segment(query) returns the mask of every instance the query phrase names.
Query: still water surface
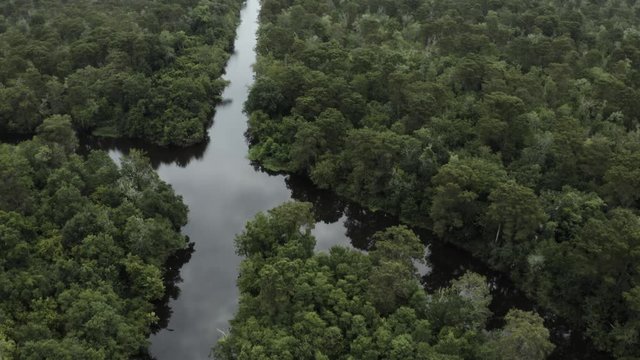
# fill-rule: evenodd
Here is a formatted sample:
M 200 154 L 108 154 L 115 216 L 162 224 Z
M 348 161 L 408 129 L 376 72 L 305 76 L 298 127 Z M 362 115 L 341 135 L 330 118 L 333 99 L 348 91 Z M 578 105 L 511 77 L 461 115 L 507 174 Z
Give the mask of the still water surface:
M 244 136 L 247 118 L 241 111 L 253 78 L 252 65 L 255 61 L 256 32 L 260 0 L 249 0 L 242 12 L 235 45 L 235 52 L 228 62 L 225 78 L 231 82 L 223 94 L 224 103 L 217 107 L 214 124 L 209 131 L 210 142 L 186 149 L 155 147 L 131 141 L 83 139 L 83 149 L 96 148 L 107 150 L 115 159 L 135 148 L 144 148 L 162 179 L 170 184 L 190 208 L 189 221 L 183 232 L 190 237 L 191 247 L 172 258 L 168 265 L 167 277 L 168 295 L 158 306 L 157 311 L 162 320 L 151 338 L 150 354 L 158 360 L 199 360 L 208 358 L 212 346 L 224 330 L 228 331 L 228 323 L 237 308 L 238 294 L 235 283 L 240 259 L 234 252 L 234 237 L 254 215 L 292 199 L 313 202 L 318 223 L 314 231 L 318 241 L 317 250 L 324 250 L 339 244 L 367 250 L 369 237 L 376 231 L 398 223 L 395 218 L 382 214 L 374 214 L 327 191 L 318 190 L 305 178 L 268 174 L 255 168 L 246 158 L 248 147 Z M 503 274 L 492 272 L 468 254 L 449 245 L 430 241 L 431 235 L 423 231 L 419 235 L 429 246 L 429 271 L 422 279 L 428 291 L 443 286 L 469 269 L 487 276 L 491 285 L 494 298 L 492 309 L 497 316 L 492 322 L 497 326 L 507 309 L 514 306 L 528 310 L 534 308 L 533 304 L 515 290 Z M 579 336 L 566 337 L 570 332 L 561 322 L 549 317 L 547 322 L 559 347 L 554 355 L 555 359 L 598 359 L 605 358 L 595 352 Z

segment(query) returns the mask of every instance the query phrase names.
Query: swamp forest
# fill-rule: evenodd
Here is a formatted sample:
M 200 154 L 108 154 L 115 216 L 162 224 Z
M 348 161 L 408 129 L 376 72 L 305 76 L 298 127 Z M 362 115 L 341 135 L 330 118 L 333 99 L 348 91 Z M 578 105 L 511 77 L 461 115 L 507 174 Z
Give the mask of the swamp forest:
M 640 360 L 640 2 L 633 0 L 8 0 L 0 2 L 0 360 L 152 359 L 295 360 L 468 360 Z

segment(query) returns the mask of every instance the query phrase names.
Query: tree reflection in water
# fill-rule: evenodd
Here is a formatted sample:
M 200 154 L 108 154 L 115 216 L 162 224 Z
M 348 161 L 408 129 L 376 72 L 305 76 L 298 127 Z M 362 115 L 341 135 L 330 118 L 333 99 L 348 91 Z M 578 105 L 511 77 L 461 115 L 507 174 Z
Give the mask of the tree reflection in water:
M 80 144 L 78 152 L 81 154 L 86 154 L 92 150 L 112 151 L 116 150 L 126 155 L 133 149 L 143 149 L 149 159 L 153 169 L 157 170 L 160 165 L 176 165 L 182 168 L 186 167 L 191 161 L 202 159 L 209 143 L 209 140 L 186 148 L 182 147 L 170 146 L 164 147 L 150 144 L 140 140 L 128 139 L 99 138 L 87 136 L 80 136 Z
M 178 251 L 168 258 L 165 264 L 164 273 L 164 279 L 165 293 L 163 297 L 154 302 L 155 312 L 158 317 L 158 322 L 151 328 L 151 332 L 155 334 L 162 329 L 167 328 L 172 312 L 169 302 L 178 298 L 180 294 L 180 289 L 179 285 L 182 281 L 180 274 L 181 269 L 185 264 L 189 262 L 194 251 L 194 243 L 190 241 L 184 249 Z
M 165 290 L 164 296 L 154 302 L 154 311 L 159 320 L 151 328 L 151 333 L 154 334 L 168 327 L 169 321 L 173 312 L 170 306 L 170 301 L 178 298 L 180 294 L 180 289 L 179 285 L 182 281 L 180 274 L 181 269 L 185 264 L 189 262 L 194 251 L 194 243 L 190 241 L 184 249 L 178 251 L 169 257 L 165 263 L 164 274 L 163 274 Z M 158 360 L 150 354 L 146 348 L 145 350 L 136 356 L 135 359 L 140 360 Z

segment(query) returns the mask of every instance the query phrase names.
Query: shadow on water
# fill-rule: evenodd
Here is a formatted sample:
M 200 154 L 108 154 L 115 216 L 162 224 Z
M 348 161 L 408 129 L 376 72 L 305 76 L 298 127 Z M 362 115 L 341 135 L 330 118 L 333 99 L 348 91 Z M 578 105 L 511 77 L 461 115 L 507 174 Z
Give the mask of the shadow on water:
M 209 144 L 209 140 L 186 148 L 174 146 L 161 146 L 150 144 L 141 140 L 132 139 L 102 138 L 90 136 L 80 137 L 78 153 L 85 154 L 92 150 L 117 151 L 125 155 L 129 154 L 132 149 L 142 149 L 147 155 L 150 160 L 152 167 L 157 170 L 160 165 L 175 165 L 182 168 L 186 167 L 192 161 L 202 159 Z
M 165 292 L 163 297 L 154 302 L 154 311 L 158 318 L 158 322 L 151 327 L 151 333 L 155 334 L 162 330 L 173 331 L 168 327 L 170 318 L 173 312 L 169 302 L 176 299 L 180 296 L 180 289 L 179 285 L 182 281 L 180 274 L 180 270 L 185 264 L 189 262 L 194 251 L 194 242 L 189 242 L 187 246 L 171 255 L 167 260 L 164 265 L 163 283 L 165 287 Z M 146 349 L 135 357 L 136 360 L 158 360 L 153 356 Z
M 168 328 L 169 320 L 173 312 L 170 306 L 170 301 L 178 298 L 180 294 L 180 289 L 179 285 L 182 281 L 180 274 L 180 270 L 185 264 L 189 262 L 194 251 L 194 243 L 190 241 L 186 247 L 178 251 L 170 256 L 165 263 L 164 270 L 164 279 L 165 293 L 163 297 L 154 303 L 154 311 L 158 318 L 158 322 L 152 326 L 151 331 L 154 334 L 163 329 Z
M 557 347 L 549 359 L 556 360 L 602 360 L 611 359 L 611 355 L 596 350 L 582 332 L 572 330 L 566 321 L 539 307 L 516 288 L 506 274 L 492 270 L 468 252 L 451 244 L 436 240 L 436 236 L 426 229 L 411 228 L 429 249 L 427 259 L 430 270 L 422 279 L 422 284 L 427 291 L 432 292 L 449 285 L 451 281 L 461 276 L 468 271 L 476 272 L 486 277 L 490 287 L 492 297 L 491 310 L 493 315 L 488 324 L 489 330 L 504 326 L 503 318 L 510 309 L 514 308 L 538 312 L 545 320 L 545 326 L 550 330 L 552 341 Z M 334 223 L 343 219 L 346 238 L 354 248 L 366 251 L 373 245 L 370 241 L 373 234 L 386 228 L 401 224 L 396 217 L 380 212 L 374 212 L 346 200 L 327 190 L 317 189 L 309 179 L 299 176 L 290 176 L 285 180 L 293 199 L 313 203 L 317 222 Z

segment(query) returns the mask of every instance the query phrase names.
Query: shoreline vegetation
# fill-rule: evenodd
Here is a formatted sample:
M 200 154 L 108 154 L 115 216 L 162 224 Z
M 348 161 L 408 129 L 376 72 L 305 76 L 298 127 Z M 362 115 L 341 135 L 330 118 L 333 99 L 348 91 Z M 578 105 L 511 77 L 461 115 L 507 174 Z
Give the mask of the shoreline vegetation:
M 48 117 L 55 115 L 70 115 L 74 129 L 81 133 L 107 137 L 139 138 L 154 144 L 188 146 L 205 141 L 214 111 L 226 82 L 221 77 L 233 46 L 242 0 L 143 0 L 133 1 L 115 0 L 94 2 L 85 0 L 56 1 L 7 1 L 0 5 L 0 108 L 0 131 L 5 133 L 30 134 Z
M 504 328 L 486 331 L 486 323 L 491 315 L 489 287 L 484 277 L 473 273 L 466 273 L 451 283 L 449 287 L 430 293 L 424 292 L 415 264 L 423 262 L 425 250 L 418 237 L 405 226 L 390 227 L 371 236 L 372 249 L 366 253 L 336 245 L 327 252 L 314 253 L 315 239 L 311 233 L 315 221 L 310 203 L 289 202 L 256 216 L 236 238 L 237 253 L 244 256 L 238 280 L 240 295 L 239 309 L 231 324 L 231 332 L 221 338 L 214 349 L 214 354 L 218 360 L 319 359 L 388 359 L 392 360 L 469 359 L 503 360 L 519 359 L 542 360 L 554 349 L 542 319 L 535 313 L 512 309 L 505 317 L 506 323 Z
M 431 229 L 439 238 L 465 248 L 497 270 L 510 274 L 515 284 L 540 305 L 565 318 L 591 338 L 596 347 L 624 360 L 640 357 L 640 182 L 640 147 L 638 127 L 640 116 L 640 3 L 634 1 L 567 1 L 545 0 L 513 1 L 415 1 L 358 0 L 339 2 L 308 0 L 263 0 L 257 49 L 256 80 L 245 106 L 249 119 L 250 159 L 268 170 L 309 175 L 315 184 L 370 208 L 399 216 L 405 223 Z

